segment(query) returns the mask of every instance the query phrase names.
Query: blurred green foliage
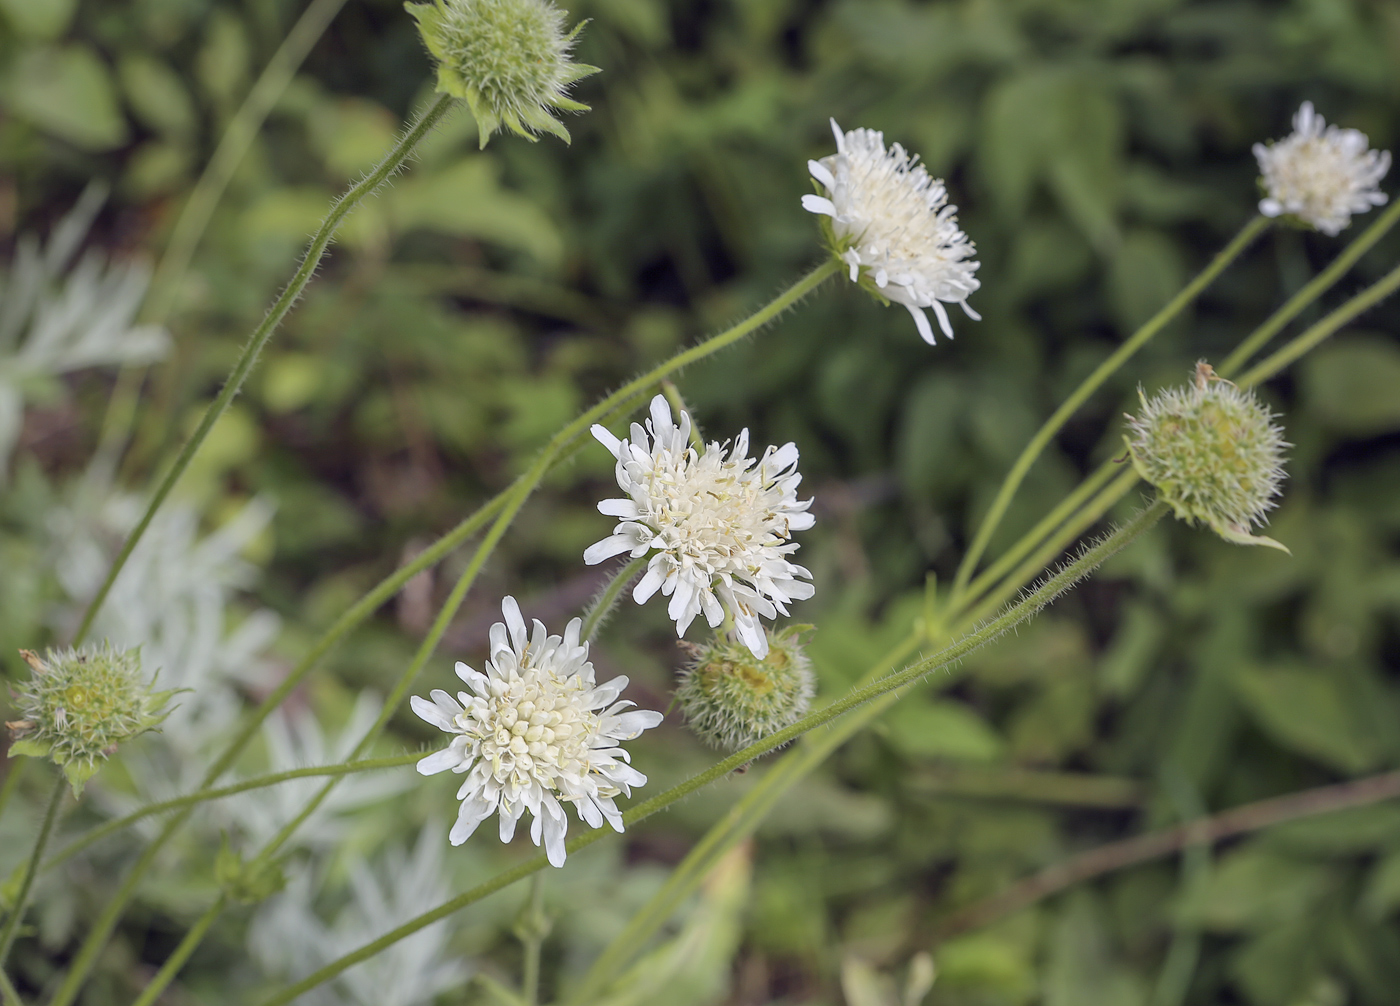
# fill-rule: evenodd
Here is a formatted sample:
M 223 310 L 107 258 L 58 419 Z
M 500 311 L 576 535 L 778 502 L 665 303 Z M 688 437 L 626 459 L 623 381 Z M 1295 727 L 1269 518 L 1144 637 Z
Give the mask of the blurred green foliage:
M 1256 198 L 1251 143 L 1282 134 L 1301 99 L 1385 149 L 1400 145 L 1400 6 L 1389 0 L 577 0 L 570 17 L 589 19 L 577 56 L 605 69 L 577 89 L 595 111 L 568 121 L 573 146 L 502 139 L 480 153 L 465 113 L 438 130 L 411 171 L 351 218 L 330 260 L 181 488 L 215 526 L 254 493 L 278 506 L 258 597 L 287 621 L 277 651 L 289 662 L 363 590 L 509 480 L 554 430 L 609 387 L 754 305 L 819 256 L 813 219 L 799 208 L 807 159 L 830 152 L 828 119 L 885 130 L 946 178 L 982 263 L 978 324 L 959 318 L 957 341 L 924 346 L 906 315 L 834 284 L 770 331 L 684 374 L 682 390 L 708 435 L 723 439 L 749 424 L 758 443 L 797 441 L 820 519 L 802 543 L 819 591 L 796 615 L 819 626 L 812 648 L 826 694 L 843 688 L 906 632 L 927 572 L 946 582 L 1009 463 L 1057 401 L 1244 223 Z M 1390 805 L 1278 828 L 1227 847 L 1192 877 L 1168 860 L 1114 876 L 934 947 L 939 917 L 1073 851 L 1177 819 L 1160 783 L 1172 776 L 1211 810 L 1400 765 L 1400 308 L 1386 304 L 1264 389 L 1294 443 L 1285 500 L 1269 531 L 1294 557 L 1228 547 L 1210 534 L 1164 525 L 1025 631 L 915 693 L 791 794 L 757 837 L 753 868 L 732 860 L 678 934 L 698 949 L 666 1003 L 835 1003 L 853 987 L 894 990 L 913 954 L 932 949 L 940 974 L 927 1002 L 952 1006 L 1392 1003 L 1400 980 L 1400 821 Z M 94 239 L 108 248 L 154 256 L 223 129 L 302 6 L 299 0 L 0 0 L 0 242 L 51 226 L 94 176 L 115 187 Z M 398 0 L 350 0 L 281 100 L 235 177 L 177 297 L 174 356 L 150 373 L 122 479 L 139 488 L 193 423 L 333 196 L 380 154 L 429 86 L 428 64 Z M 1332 257 L 1341 240 L 1276 229 L 1091 401 L 1032 471 L 992 548 L 1012 541 L 1093 465 L 1116 452 L 1135 386 L 1182 382 L 1196 358 L 1217 360 Z M 579 556 L 611 523 L 592 509 L 612 470 L 605 451 L 585 445 L 530 503 L 466 605 L 424 687 L 448 681 L 450 654 L 476 659 L 503 591 L 555 626 L 577 610 L 597 583 Z M 19 674 L 16 646 L 42 644 L 52 592 L 32 540 L 52 483 L 73 477 L 96 444 L 109 382 L 85 374 L 28 416 L 23 449 L 0 501 L 0 634 L 5 672 Z M 546 948 L 545 990 L 564 990 L 656 881 L 747 783 L 738 776 L 626 836 L 624 855 L 592 849 L 547 889 L 560 923 Z M 128 1001 L 210 895 L 214 850 L 183 848 L 184 864 L 149 883 L 85 1002 Z M 308 700 L 335 722 L 359 689 L 384 689 L 405 663 L 457 569 L 451 563 L 337 651 Z M 682 658 L 657 610 L 626 608 L 596 648 L 600 674 L 624 670 L 657 709 Z M 960 767 L 1056 770 L 1138 781 L 1146 797 L 1108 808 L 1051 800 L 1034 785 L 986 794 L 927 783 Z M 181 975 L 181 1001 L 248 1001 L 251 979 L 239 966 L 246 914 L 229 913 Z M 20 972 L 30 986 L 45 982 L 116 881 L 100 870 L 43 909 L 43 947 Z M 511 892 L 469 910 L 453 946 L 508 974 L 516 965 Z M 700 745 L 673 726 L 636 745 L 638 764 L 661 786 L 707 762 Z M 447 786 L 425 786 L 355 833 L 362 849 L 447 810 Z M 461 886 L 516 855 L 485 835 L 447 860 Z M 1200 940 L 1184 1000 L 1161 977 L 1172 938 Z M 1397 261 L 1392 235 L 1328 299 L 1335 302 Z M 638 966 L 632 1002 L 673 971 L 664 948 Z M 423 725 L 400 716 L 399 738 L 428 742 Z M 5 872 L 22 828 L 3 822 Z

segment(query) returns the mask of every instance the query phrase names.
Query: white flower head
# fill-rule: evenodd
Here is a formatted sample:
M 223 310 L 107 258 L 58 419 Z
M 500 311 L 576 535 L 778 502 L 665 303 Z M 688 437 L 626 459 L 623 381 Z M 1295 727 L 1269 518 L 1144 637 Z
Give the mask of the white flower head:
M 831 120 L 838 153 L 808 163 L 809 171 L 826 195 L 803 195 L 803 208 L 824 217 L 823 230 L 834 253 L 849 266 L 849 277 L 882 299 L 902 304 L 910 311 L 925 342 L 936 342 L 924 309 L 933 308 L 943 333 L 951 339 L 954 333 L 943 303 L 957 303 L 975 321 L 981 318 L 967 303 L 967 298 L 979 288 L 974 244 L 957 225 L 956 206 L 948 205 L 947 188 L 897 142 L 887 149 L 881 132 L 859 128 L 845 133 Z
M 787 559 L 798 547 L 790 533 L 812 527 L 811 502 L 796 499 L 798 450 L 793 443 L 767 449 L 757 462 L 748 456 L 749 438 L 747 428 L 727 447 L 713 441 L 700 453 L 690 446 L 691 417 L 682 410 L 678 426 L 663 395 L 652 400 L 648 425 L 632 424 L 630 439 L 619 440 L 599 424 L 591 432 L 617 459 L 616 478 L 629 498 L 605 500 L 598 505 L 600 513 L 621 518 L 612 535 L 587 548 L 583 558 L 590 566 L 627 551 L 634 559 L 656 550 L 633 595 L 642 604 L 659 590 L 671 599 L 668 610 L 680 637 L 702 611 L 711 627 L 719 626 L 728 610 L 739 638 L 760 658 L 767 654 L 768 642 L 760 619 L 787 613 L 786 602 L 813 596 L 809 571 Z
M 1376 188 L 1390 167 L 1391 153 L 1368 149 L 1368 137 L 1358 130 L 1327 126 L 1322 116 L 1316 114 L 1311 102 L 1304 102 L 1294 118 L 1294 132 L 1280 141 L 1254 145 L 1253 150 L 1260 167 L 1266 196 L 1259 204 L 1260 213 L 1270 217 L 1292 216 L 1332 237 L 1349 225 L 1352 214 L 1363 213 L 1386 202 L 1388 197 Z
M 459 661 L 454 669 L 471 691 L 460 691 L 456 699 L 441 689 L 431 691 L 432 702 L 413 695 L 410 704 L 419 717 L 454 736 L 450 746 L 417 762 L 418 773 L 429 776 L 446 770 L 468 774 L 456 797 L 463 802 L 449 837 L 454 846 L 466 841 L 482 821 L 499 811 L 501 841 L 509 842 L 525 809 L 532 813 L 531 838 L 537 846 L 542 842 L 552 866 L 564 864 L 567 820 L 560 801 L 572 803 L 581 819 L 596 829 L 606 821 L 619 833 L 624 827 L 613 798 L 647 782 L 645 776 L 630 766 L 628 753 L 618 745 L 661 723 L 662 714 L 646 710 L 625 711 L 635 703 L 615 700 L 629 681 L 624 675 L 597 686 L 586 643 L 580 642 L 581 619 L 570 620 L 562 637 L 550 634 L 538 619 L 529 634 L 515 599 L 507 595 L 501 604 L 505 621 L 490 628 L 490 654 L 484 674 Z

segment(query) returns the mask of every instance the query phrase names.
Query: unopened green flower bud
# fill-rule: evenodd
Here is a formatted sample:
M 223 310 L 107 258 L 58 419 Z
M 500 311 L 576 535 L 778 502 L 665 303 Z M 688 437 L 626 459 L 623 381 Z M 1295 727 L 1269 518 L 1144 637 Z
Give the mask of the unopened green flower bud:
M 405 3 L 406 10 L 416 19 L 425 44 L 438 64 L 437 90 L 467 101 L 478 124 L 481 148 L 492 133 L 503 126 L 532 141 L 536 132 L 549 132 L 569 143 L 570 135 L 550 110 L 587 111 L 589 106 L 567 98 L 566 90 L 576 81 L 599 71 L 597 67 L 573 62 L 569 56 L 582 23 L 566 34 L 564 30 L 565 13 L 547 0 L 433 0 L 429 3 Z
M 19 651 L 32 670 L 31 677 L 17 688 L 13 697 L 21 718 L 7 724 L 15 739 L 9 750 L 11 756 L 48 757 L 62 769 L 76 794 L 120 743 L 157 726 L 168 713 L 163 710 L 172 692 L 152 692 L 150 683 L 142 680 L 139 651 L 103 646 L 47 651 L 42 657 L 30 650 Z
M 684 671 L 676 697 L 690 728 L 709 745 L 732 751 L 739 750 L 796 722 L 807 712 L 815 688 L 810 662 L 801 645 L 800 634 L 810 626 L 792 626 L 770 633 L 768 654 L 758 659 L 747 644 L 721 635 L 705 647 L 693 647 L 694 661 Z
M 1207 525 L 1228 541 L 1288 550 L 1273 539 L 1249 534 L 1251 524 L 1263 524 L 1267 511 L 1274 507 L 1283 477 L 1283 449 L 1289 447 L 1269 410 L 1253 395 L 1216 376 L 1208 364 L 1200 362 L 1192 385 L 1162 391 L 1150 400 L 1139 390 L 1142 408 L 1138 416 L 1128 416 L 1130 432 L 1124 437 L 1137 472 L 1157 489 L 1158 497 L 1172 506 L 1178 519 Z

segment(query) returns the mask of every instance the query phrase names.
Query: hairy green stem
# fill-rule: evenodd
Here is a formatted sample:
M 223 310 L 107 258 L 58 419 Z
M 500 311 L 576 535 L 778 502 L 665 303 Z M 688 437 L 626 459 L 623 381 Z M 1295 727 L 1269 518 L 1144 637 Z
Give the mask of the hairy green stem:
M 0 816 L 2 816 L 11 798 L 18 788 L 25 768 L 29 762 L 29 758 L 9 758 L 6 775 L 3 784 L 0 784 Z
M 179 283 L 188 269 L 196 249 L 225 190 L 267 118 L 310 51 L 342 7 L 346 0 L 312 0 L 275 52 L 224 131 L 216 149 L 181 210 L 156 269 L 142 313 L 146 323 L 161 324 L 170 316 Z
M 780 797 L 819 764 L 846 739 L 848 723 L 859 718 L 863 726 L 870 710 L 883 711 L 894 698 L 892 694 L 877 699 L 850 717 L 821 732 L 809 733 L 788 751 L 714 824 L 671 872 L 660 889 L 630 918 L 622 930 L 610 941 L 566 1000 L 574 1005 L 592 1001 L 646 949 L 651 938 L 700 885 L 718 860 L 755 831 Z M 910 656 L 924 637 L 922 632 L 912 634 L 873 664 L 862 680 L 873 679 Z
M 1269 379 L 1312 349 L 1356 317 L 1400 289 L 1400 266 L 1397 266 L 1378 281 L 1333 311 L 1241 376 L 1237 383 L 1244 387 L 1249 387 Z
M 4 926 L 0 931 L 0 970 L 4 967 L 28 905 L 28 899 L 39 870 L 43 855 L 51 834 L 64 793 L 68 786 L 66 778 L 60 772 L 48 802 L 42 822 L 25 868 L 13 906 Z
M 108 822 L 88 832 L 45 860 L 41 868 L 46 871 L 82 852 L 103 839 L 149 817 L 176 810 L 301 778 L 343 775 L 411 765 L 424 756 L 416 752 L 401 755 L 322 766 L 313 766 L 254 777 L 239 783 L 217 788 L 205 788 L 185 796 L 147 805 L 122 817 Z
M 1185 308 L 1266 229 L 1270 222 L 1267 217 L 1255 216 L 1236 236 L 1191 282 L 1094 370 L 1055 411 L 1029 442 L 1009 471 L 980 526 L 956 573 L 952 589 L 953 600 L 961 596 L 974 570 L 1029 469 L 1072 415 L 1113 373 Z
M 279 46 L 225 129 L 219 143 L 184 204 L 156 268 L 139 319 L 146 324 L 163 325 L 169 318 L 181 280 L 188 270 L 195 251 L 224 192 L 268 116 L 312 48 L 344 4 L 345 0 L 313 0 Z M 105 417 L 92 469 L 109 477 L 130 431 L 146 367 L 124 367 L 118 374 Z
M 793 724 L 733 754 L 682 783 L 625 811 L 624 824 L 633 825 L 773 750 L 784 745 L 862 705 L 910 685 L 920 679 L 959 660 L 1026 621 L 1155 524 L 1167 509 L 1159 502 L 1137 514 L 1133 519 L 1044 580 L 1037 588 L 976 631 L 928 657 L 851 692 Z M 547 861 L 541 853 L 383 935 L 264 1000 L 261 1006 L 282 1006 L 360 962 L 442 918 L 541 869 Z M 566 851 L 574 852 L 604 837 L 607 832 L 599 828 L 577 835 L 566 843 Z
M 537 872 L 532 876 L 527 900 L 516 928 L 523 949 L 521 996 L 527 1006 L 538 1006 L 542 947 L 548 931 L 548 921 L 543 912 L 543 872 Z
M 219 916 L 227 903 L 225 895 L 221 894 L 186 933 L 177 947 L 133 1004 L 133 1006 L 150 1006 L 172 981 L 202 940 Z
M 597 632 L 607 621 L 626 588 L 648 562 L 647 556 L 640 556 L 630 560 L 619 568 L 603 588 L 585 613 L 581 630 L 581 637 L 585 642 L 591 641 Z
M 414 122 L 380 163 L 336 201 L 311 241 L 299 267 L 288 284 L 250 336 L 223 387 L 161 481 L 141 518 L 124 543 L 103 583 L 87 608 L 73 642 L 81 643 L 117 577 L 163 503 L 175 486 L 213 427 L 241 388 L 263 348 L 310 281 L 342 221 L 362 201 L 402 167 L 414 149 L 451 107 L 454 99 L 442 94 Z
M 612 393 L 556 434 L 537 457 L 527 472 L 502 495 L 499 515 L 448 598 L 413 661 L 386 700 L 380 716 L 351 754 L 354 758 L 377 737 L 401 703 L 423 665 L 430 658 L 477 575 L 522 506 L 560 456 L 593 425 L 679 369 L 733 343 L 769 323 L 807 296 L 836 271 L 836 265 L 828 259 L 743 321 L 666 361 Z M 336 781 L 332 779 L 260 852 L 257 858 L 262 862 L 272 857 L 327 796 Z
M 6 1006 L 25 1006 L 21 997 L 4 970 L 0 968 L 0 998 Z
M 1344 249 L 1331 264 L 1303 287 L 1240 344 L 1217 369 L 1217 373 L 1228 378 L 1310 304 L 1335 284 L 1378 241 L 1400 220 L 1400 201 L 1396 201 L 1376 220 Z

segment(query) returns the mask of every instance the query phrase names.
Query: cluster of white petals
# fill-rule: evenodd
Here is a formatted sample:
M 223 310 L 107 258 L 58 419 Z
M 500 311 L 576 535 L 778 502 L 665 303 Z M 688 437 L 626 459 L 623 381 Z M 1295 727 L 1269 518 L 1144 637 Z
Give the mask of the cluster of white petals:
M 1291 215 L 1333 237 L 1350 224 L 1351 216 L 1387 202 L 1387 196 L 1376 188 L 1390 167 L 1391 153 L 1368 149 L 1368 137 L 1358 130 L 1327 126 L 1322 116 L 1316 114 L 1311 102 L 1304 102 L 1294 118 L 1294 132 L 1279 142 L 1254 145 L 1253 150 L 1259 164 L 1267 196 L 1259 204 L 1260 212 L 1269 217 Z
M 882 297 L 904 305 L 913 316 L 922 337 L 932 345 L 936 339 L 923 309 L 933 308 L 943 334 L 951 339 L 953 331 L 943 303 L 958 303 L 971 318 L 981 320 L 966 300 L 979 286 L 974 245 L 957 225 L 956 206 L 948 205 L 946 186 L 897 143 L 886 149 L 882 133 L 862 128 L 844 133 L 832 119 L 838 153 L 807 164 L 813 178 L 825 189 L 826 195 L 805 194 L 801 203 L 809 212 L 830 217 L 834 250 L 849 267 L 851 281 L 868 281 Z
M 635 559 L 656 550 L 633 594 L 642 604 L 658 591 L 671 598 L 668 613 L 681 636 L 702 611 L 711 627 L 719 626 L 728 610 L 739 638 L 760 658 L 767 654 L 768 640 L 760 619 L 787 613 L 786 602 L 812 597 L 811 573 L 787 559 L 799 546 L 790 540 L 792 532 L 812 527 L 811 502 L 796 499 L 798 450 L 794 444 L 768 448 L 759 460 L 750 459 L 747 429 L 728 447 L 713 441 L 700 453 L 690 446 L 691 419 L 683 410 L 677 426 L 665 397 L 653 398 L 648 427 L 633 423 L 630 438 L 620 440 L 598 424 L 591 432 L 617 458 L 616 477 L 627 498 L 601 501 L 600 513 L 621 518 L 612 535 L 587 548 L 583 559 L 591 566 L 626 551 Z
M 412 707 L 420 718 L 455 736 L 449 747 L 419 760 L 417 770 L 425 776 L 449 770 L 468 774 L 456 796 L 462 802 L 449 838 L 453 845 L 463 844 L 483 821 L 499 810 L 501 840 L 508 843 L 524 810 L 532 813 L 531 838 L 538 847 L 542 841 L 550 863 L 557 867 L 564 863 L 567 819 L 560 802 L 572 803 L 581 819 L 596 829 L 606 821 L 620 833 L 624 824 L 613 798 L 645 783 L 647 778 L 630 766 L 628 753 L 618 745 L 661 723 L 662 714 L 646 710 L 625 711 L 634 703 L 616 700 L 629 681 L 624 675 L 596 686 L 587 643 L 580 641 L 581 619 L 570 620 L 562 637 L 550 634 L 538 619 L 529 635 L 515 599 L 507 595 L 501 605 L 506 622 L 493 624 L 490 633 L 490 656 L 483 674 L 458 661 L 455 672 L 470 687 L 455 698 L 441 689 L 431 691 L 432 702 L 413 695 Z

